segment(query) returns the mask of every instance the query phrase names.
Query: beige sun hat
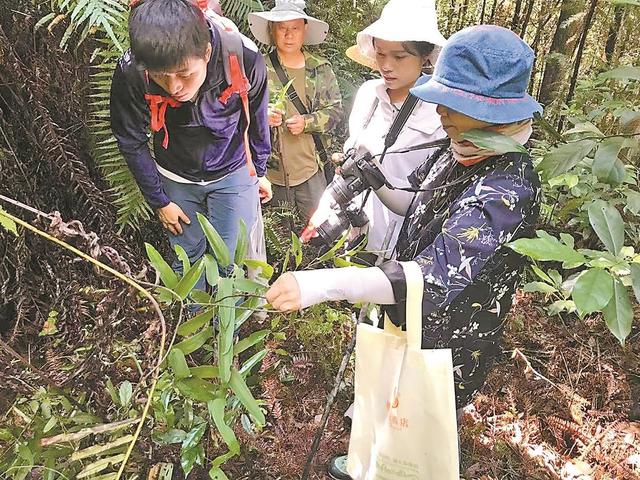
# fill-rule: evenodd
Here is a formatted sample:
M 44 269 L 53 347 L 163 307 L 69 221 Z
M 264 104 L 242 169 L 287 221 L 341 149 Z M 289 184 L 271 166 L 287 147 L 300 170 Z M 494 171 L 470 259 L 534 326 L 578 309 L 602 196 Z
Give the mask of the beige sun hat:
M 375 60 L 363 55 L 357 45 L 352 45 L 345 51 L 345 55 L 350 59 L 355 62 L 371 69 L 376 70 L 377 66 Z
M 435 0 L 390 0 L 384 8 L 379 19 L 357 34 L 357 45 L 361 54 L 375 62 L 375 52 L 372 38 L 377 38 L 382 40 L 403 42 L 408 41 L 418 41 L 431 43 L 436 46 L 430 60 L 433 65 L 439 52 L 446 42 L 445 38 L 438 30 Z
M 272 10 L 265 12 L 256 12 L 248 14 L 248 21 L 250 29 L 254 36 L 258 41 L 267 45 L 272 45 L 273 43 L 269 30 L 269 22 L 281 22 L 298 19 L 305 19 L 307 23 L 304 40 L 304 45 L 316 45 L 322 43 L 325 39 L 329 30 L 329 25 L 323 21 L 307 15 L 305 11 L 306 5 L 304 0 L 276 0 L 275 6 Z

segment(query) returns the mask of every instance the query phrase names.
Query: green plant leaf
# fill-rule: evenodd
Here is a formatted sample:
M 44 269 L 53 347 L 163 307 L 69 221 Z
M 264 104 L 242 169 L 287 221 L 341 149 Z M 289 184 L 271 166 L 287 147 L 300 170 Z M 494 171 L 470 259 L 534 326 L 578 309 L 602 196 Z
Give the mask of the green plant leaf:
M 125 380 L 120 384 L 119 391 L 119 398 L 121 406 L 126 406 L 130 403 L 132 396 L 133 390 L 132 385 L 129 381 Z
M 202 330 L 198 333 L 176 344 L 173 348 L 181 350 L 184 355 L 188 355 L 192 353 L 202 347 L 208 339 L 212 337 L 214 333 L 212 326 L 207 326 Z
M 238 355 L 248 349 L 260 342 L 268 335 L 270 331 L 265 329 L 253 333 L 247 337 L 241 340 L 234 345 L 234 355 Z
M 216 300 L 219 304 L 219 327 L 220 331 L 218 337 L 218 363 L 221 381 L 225 383 L 229 382 L 231 371 L 231 367 L 233 360 L 233 339 L 235 327 L 235 298 L 230 296 L 233 291 L 234 278 L 226 278 L 220 280 Z
M 531 267 L 534 273 L 541 279 L 547 283 L 551 285 L 554 285 L 554 283 L 550 276 L 545 273 L 545 272 L 535 265 L 531 265 Z
M 257 281 L 251 280 L 244 278 L 237 278 L 234 282 L 234 288 L 238 291 L 253 294 L 263 292 L 266 290 L 266 285 Z
M 585 263 L 586 259 L 583 255 L 576 251 L 571 247 L 561 242 L 556 238 L 541 230 L 537 231 L 538 238 L 523 238 L 507 244 L 508 247 L 521 254 L 539 261 L 554 261 L 563 262 L 563 268 L 575 268 Z
M 546 153 L 541 161 L 536 168 L 544 180 L 548 180 L 564 173 L 570 170 L 586 157 L 597 143 L 595 140 L 579 140 L 579 141 L 562 144 Z
M 188 432 L 185 438 L 182 443 L 182 449 L 186 450 L 197 446 L 202 438 L 206 429 L 207 425 L 206 423 L 201 423 L 196 425 L 192 430 Z
M 78 479 L 82 479 L 100 472 L 106 469 L 111 465 L 117 465 L 123 461 L 125 457 L 124 454 L 120 454 L 109 457 L 103 458 L 91 463 L 83 468 L 76 477 Z
M 231 453 L 238 454 L 240 451 L 240 446 L 234 432 L 225 422 L 224 418 L 226 402 L 225 399 L 217 398 L 207 404 L 209 412 L 215 424 L 218 431 Z
M 190 399 L 201 402 L 206 402 L 216 399 L 217 387 L 212 383 L 197 377 L 190 377 L 176 382 L 176 387 L 181 394 Z
M 598 77 L 598 79 L 633 80 L 640 80 L 640 67 L 627 66 L 623 66 L 612 69 L 606 72 L 601 73 Z M 614 0 L 618 3 L 621 3 L 635 5 L 640 5 L 640 2 L 635 1 L 631 0 Z
M 256 365 L 262 361 L 268 352 L 267 348 L 257 352 L 244 362 L 239 371 L 239 372 L 243 377 L 247 375 Z
M 229 250 L 222 238 L 204 215 L 198 213 L 197 217 L 209 244 L 214 253 L 214 256 L 218 264 L 223 268 L 228 266 L 231 262 Z
M 217 366 L 209 365 L 200 365 L 202 366 L 191 367 L 190 372 L 192 376 L 204 379 L 219 378 L 219 370 Z
M 168 357 L 168 362 L 170 367 L 173 372 L 176 379 L 180 379 L 185 378 L 190 376 L 190 371 L 186 361 L 184 353 L 179 349 L 174 347 L 171 350 Z
M 534 281 L 524 285 L 523 290 L 525 292 L 540 292 L 546 294 L 551 294 L 557 292 L 557 289 L 553 286 L 549 284 L 544 282 Z
M 174 245 L 174 249 L 178 258 L 181 262 L 183 267 L 183 272 L 185 272 L 189 270 L 191 266 L 191 263 L 189 258 L 186 252 L 182 246 L 178 244 Z
M 613 294 L 613 277 L 605 270 L 594 268 L 586 271 L 579 276 L 572 290 L 572 298 L 579 312 L 583 314 L 587 314 L 600 311 L 609 303 Z
M 17 228 L 16 224 L 12 219 L 7 216 L 5 211 L 0 206 L 0 227 L 1 227 L 17 236 Z
M 626 138 L 620 137 L 613 137 L 605 139 L 601 142 L 596 151 L 592 168 L 593 172 L 601 182 L 607 183 L 613 185 L 621 184 L 625 179 L 627 174 L 624 165 L 618 157 L 620 151 L 626 143 Z
M 185 475 L 187 479 L 195 464 L 202 465 L 203 461 L 205 457 L 204 453 L 204 449 L 202 445 L 198 445 L 192 448 L 186 449 L 182 449 L 180 458 L 181 462 L 181 466 Z
M 105 384 L 107 391 L 109 394 L 114 404 L 117 405 L 119 404 L 119 396 L 118 392 L 112 382 L 110 378 L 107 377 Z
M 566 311 L 569 313 L 576 311 L 575 303 L 571 300 L 559 300 L 552 303 L 547 309 L 547 313 L 552 316 L 557 315 L 561 312 Z
M 42 432 L 45 433 L 49 432 L 50 430 L 56 426 L 57 422 L 57 417 L 53 416 L 52 416 L 47 422 L 43 428 Z
M 182 443 L 185 439 L 187 435 L 187 432 L 181 429 L 171 429 L 163 433 L 154 436 L 154 440 L 162 444 L 169 444 Z
M 302 261 L 303 256 L 302 251 L 302 245 L 298 236 L 293 232 L 291 232 L 291 237 L 292 251 L 294 258 L 296 268 L 298 268 Z
M 265 417 L 258 404 L 252 395 L 239 372 L 234 368 L 231 372 L 229 385 L 242 404 L 253 418 L 255 422 L 261 426 L 265 425 Z
M 348 230 L 342 236 L 335 244 L 335 245 L 325 253 L 318 258 L 316 262 L 323 262 L 328 260 L 332 258 L 335 254 L 342 246 L 348 238 Z
M 270 265 L 265 262 L 259 260 L 251 259 L 246 259 L 242 262 L 249 268 L 252 269 L 260 269 L 261 271 L 260 276 L 268 280 L 272 277 L 274 272 L 274 268 Z
M 246 257 L 249 246 L 249 236 L 246 225 L 242 217 L 239 221 L 239 226 L 236 246 L 235 255 L 235 263 L 238 265 L 242 265 L 244 258 Z
M 204 264 L 202 260 L 198 260 L 192 267 L 188 269 L 175 287 L 174 290 L 181 300 L 185 300 L 196 284 L 202 276 L 204 269 Z
M 528 152 L 526 148 L 512 138 L 502 134 L 481 129 L 472 129 L 459 135 L 464 140 L 469 141 L 478 147 L 493 151 L 499 154 L 503 154 L 512 152 L 523 153 L 527 154 Z
M 607 326 L 611 332 L 620 342 L 624 347 L 625 339 L 631 332 L 633 317 L 633 312 L 632 307 L 627 290 L 620 280 L 615 280 L 614 287 L 614 293 L 608 305 L 603 310 L 605 320 Z
M 229 480 L 229 479 L 226 474 L 222 471 L 220 467 L 212 467 L 209 471 L 208 473 L 211 480 Z M 223 455 L 221 461 L 223 462 L 227 460 L 228 459 L 227 455 Z
M 145 246 L 148 257 L 151 263 L 158 273 L 164 285 L 173 290 L 180 280 L 177 275 L 154 247 L 148 243 L 145 242 Z
M 590 223 L 596 233 L 608 251 L 614 255 L 618 255 L 621 249 L 624 245 L 624 223 L 620 214 L 616 208 L 603 200 L 597 200 L 592 202 L 588 209 L 588 214 Z
M 216 287 L 219 277 L 219 268 L 217 263 L 212 255 L 207 253 L 203 257 L 203 261 L 205 265 L 205 273 L 207 282 L 211 287 Z
M 247 300 L 237 307 L 236 311 L 235 320 L 235 328 L 239 329 L 242 324 L 255 312 L 258 307 L 264 304 L 264 300 L 258 297 L 253 296 L 246 299 Z
M 183 337 L 191 335 L 212 321 L 214 312 L 213 308 L 208 308 L 202 312 L 180 325 L 177 329 L 177 334 Z
M 626 200 L 627 200 L 625 208 L 635 215 L 638 215 L 640 212 L 640 193 L 632 190 L 628 190 L 626 196 Z
M 640 302 L 640 264 L 636 263 L 631 263 L 630 266 L 632 285 L 635 296 L 638 302 Z

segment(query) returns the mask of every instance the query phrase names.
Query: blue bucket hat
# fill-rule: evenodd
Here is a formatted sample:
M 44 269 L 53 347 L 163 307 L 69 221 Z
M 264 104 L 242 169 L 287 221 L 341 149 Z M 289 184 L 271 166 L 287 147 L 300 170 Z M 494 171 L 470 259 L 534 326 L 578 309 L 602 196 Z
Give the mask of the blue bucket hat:
M 536 111 L 542 113 L 543 109 L 526 91 L 531 74 L 534 57 L 534 52 L 521 38 L 507 28 L 491 25 L 482 25 L 466 28 L 451 36 L 442 50 L 435 66 L 433 75 L 411 89 L 411 93 L 425 102 L 440 104 L 478 120 L 496 124 L 512 123 L 531 118 Z

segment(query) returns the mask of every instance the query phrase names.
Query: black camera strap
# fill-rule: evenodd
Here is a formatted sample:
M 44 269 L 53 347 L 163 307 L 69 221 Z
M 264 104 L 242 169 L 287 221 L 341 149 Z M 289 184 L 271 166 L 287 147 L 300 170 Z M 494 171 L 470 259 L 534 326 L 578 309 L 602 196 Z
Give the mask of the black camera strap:
M 276 49 L 274 49 L 268 54 L 276 73 L 283 86 L 287 85 L 290 80 L 279 60 Z M 286 93 L 288 98 L 292 103 L 297 111 L 302 115 L 310 114 L 308 110 L 300 98 L 293 85 L 294 84 L 290 84 Z M 327 162 L 328 156 L 321 139 L 319 133 L 311 133 L 317 151 L 320 158 L 323 163 Z

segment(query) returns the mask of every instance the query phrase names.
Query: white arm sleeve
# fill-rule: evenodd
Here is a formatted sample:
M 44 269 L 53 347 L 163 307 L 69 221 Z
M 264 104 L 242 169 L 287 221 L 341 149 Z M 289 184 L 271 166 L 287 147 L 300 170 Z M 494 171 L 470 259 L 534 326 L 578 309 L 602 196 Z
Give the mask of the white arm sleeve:
M 382 187 L 374 191 L 375 193 L 386 207 L 394 213 L 400 216 L 405 216 L 410 206 L 415 193 L 406 191 L 394 189 L 389 189 L 385 184 Z
M 327 301 L 335 301 L 346 300 L 352 303 L 361 302 L 368 302 L 383 305 L 396 303 L 393 292 L 391 283 L 383 271 L 376 267 L 369 268 L 347 267 L 345 268 L 327 269 L 292 272 L 298 283 L 301 294 L 301 308 Z

